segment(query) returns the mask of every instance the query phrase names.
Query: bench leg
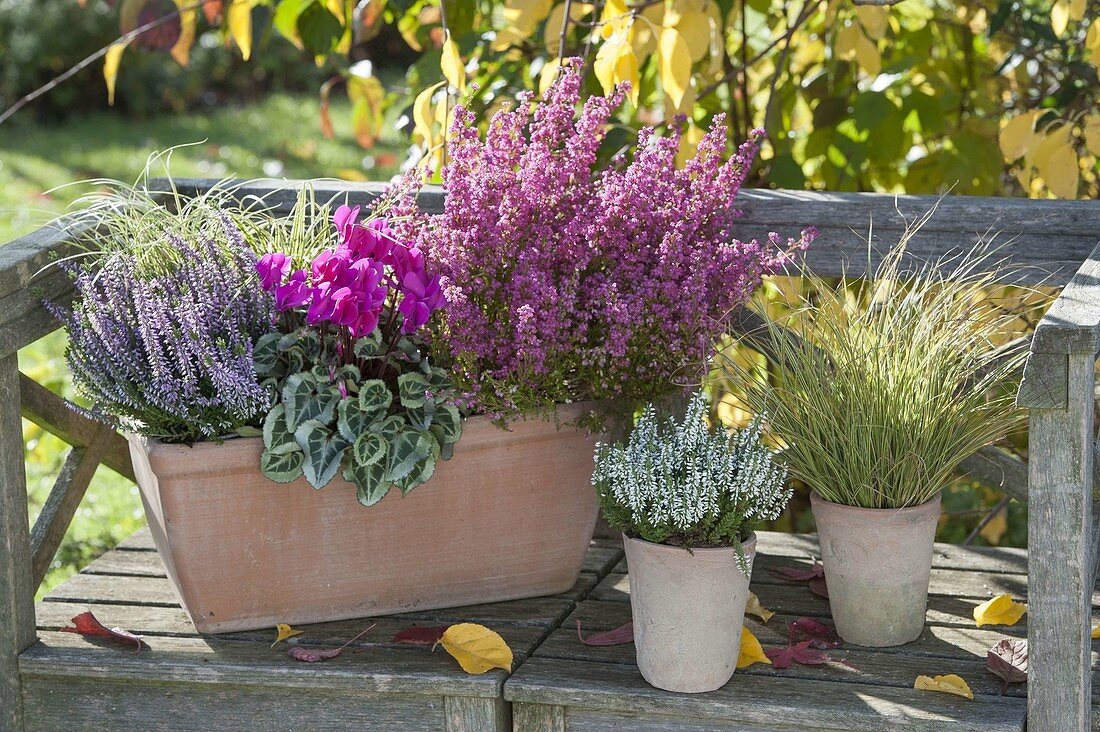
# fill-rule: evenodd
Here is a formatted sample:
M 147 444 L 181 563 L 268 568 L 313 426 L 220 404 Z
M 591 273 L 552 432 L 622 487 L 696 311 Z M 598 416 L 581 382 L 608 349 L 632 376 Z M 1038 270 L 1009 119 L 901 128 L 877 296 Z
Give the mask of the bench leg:
M 0 731 L 23 730 L 22 704 L 18 666 L 18 654 L 35 641 L 34 590 L 31 575 L 31 554 L 29 536 L 28 509 L 23 448 L 17 356 L 13 354 L 0 358 Z
M 1028 633 L 1029 643 L 1028 732 L 1083 732 L 1090 729 L 1091 676 L 1090 667 L 1090 618 L 1093 568 L 1092 543 L 1092 504 L 1094 360 L 1091 353 L 1071 354 L 1065 358 L 1069 403 L 1062 409 L 1032 409 L 1029 416 L 1029 548 Z
M 500 696 L 492 698 L 454 697 L 447 696 L 445 702 L 446 732 L 507 732 L 511 727 L 510 711 L 509 706 Z
M 514 732 L 566 732 L 566 726 L 564 708 L 560 706 L 526 703 L 513 703 L 512 707 Z

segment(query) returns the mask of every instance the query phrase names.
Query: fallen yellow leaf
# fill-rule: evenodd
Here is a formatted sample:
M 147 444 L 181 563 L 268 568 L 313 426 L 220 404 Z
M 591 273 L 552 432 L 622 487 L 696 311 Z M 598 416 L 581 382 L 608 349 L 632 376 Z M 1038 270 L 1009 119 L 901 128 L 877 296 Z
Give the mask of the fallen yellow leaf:
M 1093 628 L 1091 634 L 1092 639 L 1100 638 L 1100 624 L 1099 624 Z
M 464 671 L 470 674 L 482 674 L 493 668 L 501 668 L 507 671 L 512 669 L 513 655 L 511 650 L 499 634 L 479 624 L 463 623 L 450 626 L 443 634 L 440 641 L 445 650 L 457 660 Z
M 766 623 L 775 613 L 763 607 L 755 593 L 749 592 L 745 613 L 760 618 L 762 622 Z
M 987 601 L 974 608 L 973 615 L 978 627 L 986 625 L 1014 625 L 1026 613 L 1027 607 L 1024 603 L 1015 602 L 1010 595 L 1002 594 Z
M 277 635 L 276 640 L 272 643 L 272 647 L 277 644 L 292 637 L 300 636 L 305 632 L 303 631 L 294 629 L 290 625 L 281 623 L 276 625 Z
M 737 669 L 742 669 L 757 663 L 764 663 L 770 665 L 773 663 L 764 652 L 761 645 L 757 639 L 747 628 L 743 627 L 738 659 L 737 664 Z
M 932 676 L 921 675 L 916 678 L 913 689 L 941 692 L 961 696 L 972 700 L 974 695 L 966 681 L 957 675 L 953 674 Z

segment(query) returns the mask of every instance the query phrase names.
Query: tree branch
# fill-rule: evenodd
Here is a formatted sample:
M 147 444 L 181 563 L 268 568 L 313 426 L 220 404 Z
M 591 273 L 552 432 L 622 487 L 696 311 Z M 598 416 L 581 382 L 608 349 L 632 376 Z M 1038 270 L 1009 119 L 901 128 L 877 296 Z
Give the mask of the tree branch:
M 178 7 L 172 11 L 126 33 L 111 43 L 90 55 L 50 81 L 19 99 L 0 114 L 0 124 L 6 121 L 24 106 L 52 90 L 100 58 L 106 55 L 110 48 L 119 43 L 127 44 L 131 41 L 144 33 L 157 27 L 171 19 L 179 16 L 183 13 L 201 8 L 206 0 L 199 0 L 191 5 L 183 7 Z

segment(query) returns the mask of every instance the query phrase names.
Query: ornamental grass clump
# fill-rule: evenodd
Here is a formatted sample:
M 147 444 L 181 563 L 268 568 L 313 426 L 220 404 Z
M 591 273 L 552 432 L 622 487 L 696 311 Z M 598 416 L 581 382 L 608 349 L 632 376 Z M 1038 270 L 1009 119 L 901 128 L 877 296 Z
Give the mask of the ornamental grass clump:
M 1023 426 L 1025 414 L 1014 405 L 1013 377 L 1027 353 L 1014 336 L 1021 313 L 992 296 L 999 266 L 987 247 L 913 267 L 905 265 L 909 232 L 867 279 L 829 282 L 806 270 L 802 301 L 781 320 L 768 319 L 766 328 L 748 343 L 769 354 L 770 368 L 766 379 L 731 358 L 723 359 L 724 367 L 750 410 L 768 410 L 770 426 L 786 446 L 784 457 L 793 474 L 829 502 L 867 508 L 903 508 L 927 503 L 950 483 L 959 462 Z
M 676 164 L 682 133 L 675 125 L 664 138 L 648 128 L 642 131 L 632 152 L 619 155 L 607 167 L 600 163 L 600 147 L 624 92 L 582 99 L 580 67 L 570 62 L 543 101 L 533 104 L 529 93 L 513 108 L 496 113 L 483 140 L 472 112 L 457 108 L 443 178 L 447 194 L 443 214 L 420 219 L 418 236 L 438 266 L 447 301 L 437 343 L 455 365 L 457 384 L 479 410 L 499 414 L 547 410 L 564 401 L 621 397 L 641 401 L 661 396 L 679 379 L 698 379 L 729 311 L 747 300 L 764 275 L 777 271 L 816 236 L 811 228 L 784 244 L 774 233 L 765 241 L 740 241 L 732 231 L 739 212 L 731 206 L 755 158 L 764 131 L 758 129 L 726 160 L 726 126 L 719 114 L 693 157 L 681 170 Z
M 787 469 L 762 441 L 763 421 L 759 417 L 743 430 L 728 432 L 723 426 L 708 427 L 709 400 L 701 390 L 691 398 L 682 422 L 668 416 L 660 416 L 652 404 L 644 409 L 625 444 L 597 444 L 593 480 L 607 523 L 629 536 L 655 543 L 694 548 L 739 546 L 750 537 L 754 523 L 777 519 L 791 497 L 791 489 L 785 485 Z
M 237 226 L 226 216 L 211 211 L 200 232 L 179 236 L 134 220 L 132 211 L 99 211 L 109 230 L 127 240 L 112 242 L 110 250 L 65 264 L 75 280 L 76 298 L 72 309 L 50 306 L 68 330 L 67 362 L 78 391 L 93 403 L 96 415 L 113 425 L 167 442 L 190 442 L 222 438 L 244 426 L 258 426 L 271 405 L 269 394 L 258 381 L 253 363 L 253 343 L 271 328 L 274 306 L 255 275 L 255 257 Z M 173 257 L 152 265 L 144 257 L 153 249 L 171 250 Z

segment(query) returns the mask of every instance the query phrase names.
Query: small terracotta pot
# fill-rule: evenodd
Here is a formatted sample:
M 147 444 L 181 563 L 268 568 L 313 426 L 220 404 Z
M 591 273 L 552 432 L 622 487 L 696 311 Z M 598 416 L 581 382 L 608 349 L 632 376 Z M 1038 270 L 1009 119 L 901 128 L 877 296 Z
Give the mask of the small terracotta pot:
M 597 498 L 590 484 L 595 436 L 545 420 L 515 421 L 504 431 L 483 416 L 467 419 L 452 460 L 440 462 L 433 477 L 404 497 L 397 488 L 369 509 L 357 504 L 355 487 L 339 478 L 317 491 L 301 479 L 285 486 L 268 480 L 260 471 L 261 438 L 243 438 L 185 446 L 130 437 L 131 453 L 151 533 L 182 605 L 199 632 L 222 632 L 273 627 L 275 623 L 311 623 L 531 597 L 567 591 L 576 581 L 590 541 L 597 514 Z M 561 420 L 573 420 L 592 407 L 588 404 L 559 407 Z
M 896 509 L 872 509 L 842 505 L 826 501 L 814 492 L 810 497 L 817 528 L 832 614 L 838 634 L 846 642 L 869 647 L 895 646 L 917 640 L 924 626 L 934 539 L 940 511 L 940 495 L 919 506 Z
M 637 662 L 643 678 L 654 687 L 670 691 L 693 693 L 713 691 L 728 682 L 736 669 L 745 609 L 749 590 L 749 577 L 740 570 L 736 548 L 703 548 L 689 549 L 653 543 L 623 535 L 628 565 Z M 750 571 L 757 538 L 754 533 L 742 546 Z

